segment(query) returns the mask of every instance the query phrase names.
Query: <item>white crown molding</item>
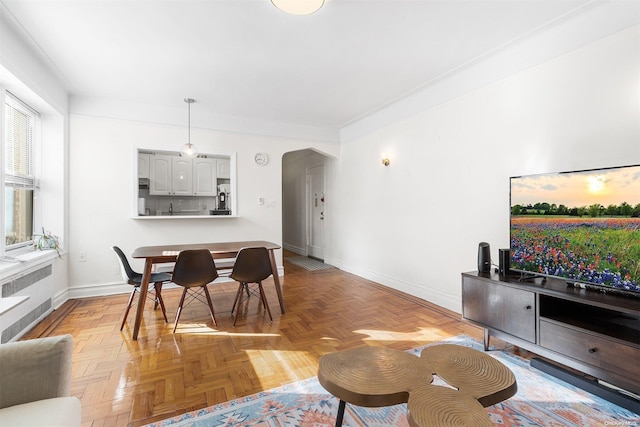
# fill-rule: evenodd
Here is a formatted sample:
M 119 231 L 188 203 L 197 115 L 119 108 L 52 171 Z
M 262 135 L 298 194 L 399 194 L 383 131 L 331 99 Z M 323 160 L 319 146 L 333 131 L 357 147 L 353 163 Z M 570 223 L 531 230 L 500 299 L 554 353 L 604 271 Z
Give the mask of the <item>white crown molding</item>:
M 335 143 L 339 143 L 339 133 L 337 129 L 279 123 L 247 119 L 219 114 L 200 109 L 195 103 L 191 111 L 192 118 L 191 122 L 192 128 L 196 128 L 238 133 Z M 184 105 L 177 101 L 175 106 L 148 104 L 103 98 L 72 96 L 70 102 L 70 114 L 152 123 L 165 125 L 186 126 Z
M 482 87 L 593 43 L 597 41 L 640 24 L 640 1 L 595 1 L 573 13 L 552 22 L 535 30 L 525 37 L 513 41 L 507 45 L 429 83 L 407 95 L 341 127 L 340 132 L 340 142 L 345 143 L 410 116 L 453 100 Z

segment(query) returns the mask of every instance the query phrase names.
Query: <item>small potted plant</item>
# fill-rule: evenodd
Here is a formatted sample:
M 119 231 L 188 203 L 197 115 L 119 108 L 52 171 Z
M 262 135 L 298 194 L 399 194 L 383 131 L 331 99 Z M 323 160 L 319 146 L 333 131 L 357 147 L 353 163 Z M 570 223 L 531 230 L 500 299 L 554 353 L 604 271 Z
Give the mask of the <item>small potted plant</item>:
M 38 235 L 34 235 L 34 246 L 36 250 L 42 250 L 55 249 L 59 257 L 61 257 L 59 241 L 59 236 L 53 235 L 50 231 L 46 231 L 43 226 L 42 230 L 42 234 Z

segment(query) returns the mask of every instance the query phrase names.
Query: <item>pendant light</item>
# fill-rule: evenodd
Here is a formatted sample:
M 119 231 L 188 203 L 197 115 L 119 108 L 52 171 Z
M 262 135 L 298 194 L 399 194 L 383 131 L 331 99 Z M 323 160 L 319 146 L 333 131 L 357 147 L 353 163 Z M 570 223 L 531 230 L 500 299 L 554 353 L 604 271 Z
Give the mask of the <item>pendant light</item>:
M 191 104 L 195 102 L 195 100 L 190 98 L 184 98 L 184 102 L 188 104 L 188 142 L 182 147 L 181 153 L 183 156 L 193 158 L 197 157 L 198 152 L 196 147 L 191 142 L 191 136 L 190 138 L 191 128 L 190 121 L 191 114 L 190 112 Z
M 274 6 L 286 13 L 293 15 L 308 15 L 313 13 L 319 10 L 324 4 L 324 0 L 271 0 Z

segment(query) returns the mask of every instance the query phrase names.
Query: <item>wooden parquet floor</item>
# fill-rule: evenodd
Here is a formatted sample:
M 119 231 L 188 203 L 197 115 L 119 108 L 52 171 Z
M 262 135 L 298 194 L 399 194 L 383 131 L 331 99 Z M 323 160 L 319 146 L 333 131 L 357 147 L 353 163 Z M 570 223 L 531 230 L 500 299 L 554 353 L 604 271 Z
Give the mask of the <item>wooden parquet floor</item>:
M 209 285 L 218 325 L 214 328 L 204 304 L 196 302 L 184 309 L 176 333 L 172 335 L 173 319 L 182 288 L 162 290 L 170 323 L 164 323 L 160 310 L 154 311 L 150 300 L 145 306 L 145 316 L 138 340 L 132 341 L 133 309 L 123 331 L 119 329 L 128 294 L 68 301 L 22 338 L 26 339 L 70 333 L 74 338 L 72 393 L 82 399 L 83 427 L 120 426 L 138 426 L 317 375 L 318 358 L 327 353 L 364 346 L 383 346 L 403 350 L 462 334 L 482 339 L 481 329 L 461 321 L 459 315 L 421 300 L 336 269 L 308 271 L 285 261 L 285 274 L 282 281 L 287 312 L 281 315 L 271 278 L 264 283 L 274 319 L 271 323 L 254 296 L 242 307 L 238 324 L 234 327 L 230 311 L 237 286 L 234 282 Z

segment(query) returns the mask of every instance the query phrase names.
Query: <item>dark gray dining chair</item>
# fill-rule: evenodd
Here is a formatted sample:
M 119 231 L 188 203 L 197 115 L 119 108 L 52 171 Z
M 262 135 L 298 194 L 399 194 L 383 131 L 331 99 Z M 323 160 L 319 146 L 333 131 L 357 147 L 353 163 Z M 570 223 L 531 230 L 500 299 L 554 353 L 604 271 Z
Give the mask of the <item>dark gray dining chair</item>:
M 133 286 L 121 324 L 120 331 L 124 326 L 134 298 L 135 294 L 139 291 L 143 275 L 133 270 L 126 256 L 119 247 L 113 246 L 112 248 L 118 256 L 120 261 L 122 276 L 126 283 Z M 171 275 L 167 273 L 152 273 L 150 278 L 148 292 L 154 291 L 155 295 L 154 299 L 154 310 L 160 305 L 166 323 L 168 321 L 164 302 L 161 293 L 163 283 L 172 281 Z
M 268 250 L 264 247 L 252 247 L 241 249 L 238 253 L 230 277 L 234 280 L 240 283 L 236 295 L 232 309 L 232 314 L 235 310 L 234 323 L 235 327 L 245 291 L 249 299 L 251 292 L 249 285 L 251 283 L 256 283 L 261 301 L 264 308 L 269 315 L 270 320 L 273 320 L 269 306 L 262 285 L 262 281 L 272 275 L 272 269 L 271 262 Z
M 184 250 L 179 253 L 174 268 L 172 282 L 184 288 L 177 310 L 173 332 L 175 333 L 182 310 L 185 306 L 196 300 L 207 303 L 214 326 L 217 325 L 212 302 L 207 285 L 218 277 L 217 270 L 210 251 L 206 249 L 197 249 L 193 250 Z M 185 299 L 187 295 L 190 297 L 185 304 Z M 203 294 L 206 299 L 203 299 Z

